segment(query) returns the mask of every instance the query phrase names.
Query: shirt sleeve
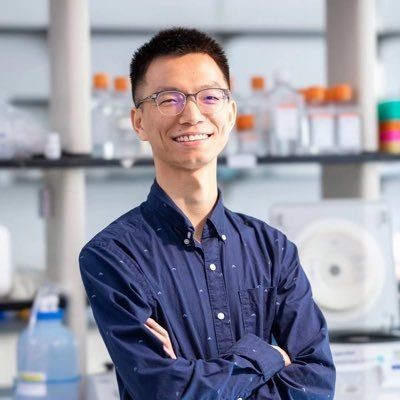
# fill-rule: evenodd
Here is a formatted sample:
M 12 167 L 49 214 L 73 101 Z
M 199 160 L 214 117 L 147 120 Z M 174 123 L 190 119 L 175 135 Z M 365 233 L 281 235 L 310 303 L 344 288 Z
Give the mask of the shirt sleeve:
M 162 342 L 145 327 L 144 323 L 152 314 L 153 299 L 146 278 L 132 258 L 127 256 L 113 241 L 107 242 L 90 243 L 83 248 L 79 257 L 81 275 L 98 328 L 116 368 L 119 385 L 123 384 L 123 390 L 136 400 L 186 399 L 191 400 L 227 399 L 231 400 L 245 398 L 256 389 L 264 384 L 274 375 L 284 367 L 284 362 L 280 353 L 254 334 L 246 335 L 236 342 L 227 353 L 209 360 L 197 359 L 188 360 L 177 355 L 177 359 L 173 359 L 164 351 Z
M 255 399 L 316 400 L 333 399 L 335 386 L 336 374 L 329 343 L 327 324 L 320 310 L 313 300 L 310 284 L 303 269 L 300 264 L 297 247 L 281 233 L 275 240 L 276 248 L 279 255 L 281 275 L 277 293 L 276 312 L 273 328 L 273 335 L 278 345 L 287 352 L 293 363 L 279 372 L 265 385 L 258 389 Z

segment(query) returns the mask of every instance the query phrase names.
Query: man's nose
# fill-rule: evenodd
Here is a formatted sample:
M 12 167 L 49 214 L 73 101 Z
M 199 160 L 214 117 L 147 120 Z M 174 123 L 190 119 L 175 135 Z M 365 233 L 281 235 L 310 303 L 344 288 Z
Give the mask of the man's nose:
M 194 96 L 189 96 L 187 99 L 185 106 L 181 114 L 180 115 L 179 121 L 181 124 L 188 123 L 192 125 L 194 125 L 200 122 L 204 121 L 205 118 L 199 109 L 196 103 Z

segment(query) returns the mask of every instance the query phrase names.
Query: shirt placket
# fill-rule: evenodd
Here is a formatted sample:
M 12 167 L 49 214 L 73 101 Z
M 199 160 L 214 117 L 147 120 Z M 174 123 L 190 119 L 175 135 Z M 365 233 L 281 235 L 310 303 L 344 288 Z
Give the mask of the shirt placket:
M 224 278 L 221 254 L 225 249 L 220 247 L 227 245 L 217 237 L 211 237 L 203 240 L 202 244 L 204 256 L 204 264 L 209 295 L 213 317 L 213 323 L 215 330 L 217 345 L 219 354 L 225 353 L 234 343 L 228 301 Z

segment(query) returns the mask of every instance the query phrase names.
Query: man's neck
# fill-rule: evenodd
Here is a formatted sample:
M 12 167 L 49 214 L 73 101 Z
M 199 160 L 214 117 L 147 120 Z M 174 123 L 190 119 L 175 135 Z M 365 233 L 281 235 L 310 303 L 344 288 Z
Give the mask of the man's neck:
M 194 236 L 200 243 L 204 225 L 217 200 L 218 194 L 216 174 L 216 162 L 214 166 L 209 166 L 192 172 L 187 170 L 180 170 L 161 167 L 156 169 L 156 178 L 157 182 L 160 186 L 189 219 L 195 228 Z

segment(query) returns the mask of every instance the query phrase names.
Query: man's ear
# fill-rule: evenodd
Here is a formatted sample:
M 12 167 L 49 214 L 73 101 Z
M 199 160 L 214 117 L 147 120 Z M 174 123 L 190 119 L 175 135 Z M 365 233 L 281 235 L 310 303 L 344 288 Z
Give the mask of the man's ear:
M 143 126 L 143 114 L 141 109 L 139 108 L 132 108 L 131 111 L 131 120 L 133 128 L 139 137 L 142 141 L 148 141 L 148 137 Z
M 228 118 L 229 124 L 229 132 L 231 132 L 234 127 L 236 122 L 237 112 L 237 105 L 235 101 L 233 100 L 231 100 L 228 106 L 229 106 Z

